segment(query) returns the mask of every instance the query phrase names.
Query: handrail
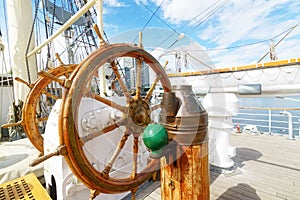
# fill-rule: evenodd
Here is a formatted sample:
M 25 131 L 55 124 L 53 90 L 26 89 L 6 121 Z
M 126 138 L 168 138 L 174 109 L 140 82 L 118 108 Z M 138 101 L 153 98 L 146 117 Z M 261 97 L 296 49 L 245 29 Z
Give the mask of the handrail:
M 300 108 L 279 108 L 265 107 L 248 107 L 243 106 L 239 107 L 239 109 L 243 109 L 254 110 L 300 110 Z
M 300 116 L 294 116 L 290 115 L 288 120 L 283 121 L 279 119 L 279 118 L 283 119 L 285 115 L 284 115 L 288 109 L 293 110 L 298 110 L 300 109 L 282 108 L 280 114 L 271 113 L 273 109 L 278 111 L 281 109 L 254 107 L 240 107 L 240 110 L 254 110 L 269 111 L 265 113 L 253 113 L 251 112 L 247 113 L 247 111 L 243 111 L 237 116 L 232 117 L 234 124 L 239 125 L 245 126 L 248 125 L 254 125 L 259 128 L 260 127 L 265 130 L 262 130 L 264 131 L 258 130 L 259 132 L 263 132 L 274 133 L 271 131 L 278 130 L 287 130 L 289 131 L 285 133 L 288 134 L 288 139 L 292 140 L 296 138 L 294 136 L 298 134 L 300 137 Z M 276 117 L 275 121 L 271 118 L 273 118 Z M 257 117 L 263 118 L 261 119 L 257 119 Z M 254 109 L 249 109 L 252 108 Z M 248 118 L 246 117 L 249 116 Z M 287 125 L 289 126 L 284 126 Z

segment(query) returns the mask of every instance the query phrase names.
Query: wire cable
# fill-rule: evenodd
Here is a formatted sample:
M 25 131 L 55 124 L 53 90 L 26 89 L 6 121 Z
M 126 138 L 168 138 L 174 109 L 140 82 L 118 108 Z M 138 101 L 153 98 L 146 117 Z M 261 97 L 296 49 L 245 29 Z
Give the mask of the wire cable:
M 151 16 L 147 21 L 143 27 L 140 32 L 143 32 L 144 28 L 145 29 L 152 19 L 156 14 L 157 12 L 160 8 L 165 0 L 162 0 L 160 4 L 159 3 L 159 7 L 158 5 L 154 12 L 153 11 Z M 136 36 L 133 42 L 135 42 L 137 40 L 138 36 Z
M 169 24 L 155 13 L 148 7 L 144 4 L 141 2 L 140 2 L 143 6 L 145 8 L 150 12 L 157 18 L 172 30 L 176 33 L 179 34 L 178 31 L 177 31 Z
M 218 0 L 218 1 L 213 3 L 208 7 L 199 13 L 186 23 L 179 28 L 182 29 L 188 25 L 189 24 L 190 24 L 195 20 L 201 15 L 206 12 L 211 8 L 216 5 L 216 4 L 220 1 L 222 0 Z
M 299 23 L 295 25 L 284 32 L 284 33 L 287 32 L 274 46 L 275 47 L 287 37 L 300 23 Z M 257 62 L 258 63 L 264 59 L 266 55 L 267 56 L 270 52 L 269 51 L 263 55 Z
M 208 13 L 198 20 L 196 22 L 194 27 L 190 29 L 190 31 L 194 31 L 197 28 L 208 19 L 213 15 L 223 8 L 229 1 L 230 0 L 226 0 L 224 1 L 219 5 L 214 8 L 208 12 Z

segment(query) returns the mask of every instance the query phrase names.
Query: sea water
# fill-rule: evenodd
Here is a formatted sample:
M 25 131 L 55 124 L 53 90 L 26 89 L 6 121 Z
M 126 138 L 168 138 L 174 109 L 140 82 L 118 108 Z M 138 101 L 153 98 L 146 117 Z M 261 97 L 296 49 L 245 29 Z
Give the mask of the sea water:
M 293 124 L 293 132 L 295 136 L 299 136 L 300 120 L 300 96 L 278 97 L 251 98 L 239 98 L 239 113 L 237 116 L 233 116 L 233 122 L 235 126 L 239 125 L 242 131 L 246 125 L 256 125 L 259 132 L 265 133 L 278 134 L 288 134 L 288 116 L 283 114 L 284 110 L 292 114 Z M 243 109 L 243 107 L 250 108 L 248 109 Z M 269 115 L 270 115 L 271 113 L 271 119 Z

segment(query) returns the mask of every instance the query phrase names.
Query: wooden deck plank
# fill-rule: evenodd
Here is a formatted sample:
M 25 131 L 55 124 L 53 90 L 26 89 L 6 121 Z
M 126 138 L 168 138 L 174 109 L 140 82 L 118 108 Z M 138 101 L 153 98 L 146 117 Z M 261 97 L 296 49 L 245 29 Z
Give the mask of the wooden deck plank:
M 237 148 L 237 154 L 233 159 L 238 170 L 234 174 L 228 175 L 220 174 L 215 171 L 210 171 L 210 200 L 243 200 L 247 199 L 256 200 L 280 200 L 284 199 L 295 200 L 300 200 L 300 138 L 293 140 L 288 140 L 286 136 L 259 135 L 255 136 L 250 135 L 233 133 L 231 139 L 231 145 Z M 151 193 L 155 193 L 155 195 L 148 195 L 150 199 L 142 198 L 147 200 L 160 199 L 160 188 L 158 188 Z

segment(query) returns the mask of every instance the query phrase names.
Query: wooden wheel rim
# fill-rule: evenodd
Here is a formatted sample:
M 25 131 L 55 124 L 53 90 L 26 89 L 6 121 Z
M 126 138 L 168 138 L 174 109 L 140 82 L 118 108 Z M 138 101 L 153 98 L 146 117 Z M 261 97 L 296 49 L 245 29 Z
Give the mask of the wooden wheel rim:
M 165 91 L 171 91 L 171 84 L 164 70 L 155 58 L 144 50 L 135 46 L 124 44 L 114 44 L 97 50 L 81 63 L 77 70 L 76 74 L 71 77 L 72 84 L 69 90 L 67 90 L 63 98 L 61 108 L 62 112 L 59 118 L 60 128 L 60 139 L 61 145 L 65 145 L 68 152 L 65 157 L 73 173 L 85 184 L 89 187 L 105 193 L 116 193 L 128 191 L 137 187 L 150 177 L 157 168 L 159 164 L 159 160 L 152 160 L 142 172 L 138 173 L 135 178 L 120 179 L 108 178 L 104 178 L 102 174 L 93 167 L 85 155 L 82 148 L 78 133 L 75 129 L 73 115 L 77 120 L 77 114 L 80 101 L 81 98 L 74 98 L 77 97 L 81 97 L 81 95 L 88 77 L 98 68 L 108 62 L 110 62 L 119 57 L 142 57 L 144 62 L 149 65 L 155 73 L 160 75 L 160 81 Z M 75 107 L 74 113 L 71 109 Z
M 32 84 L 34 85 L 28 94 L 25 101 L 22 111 L 22 123 L 25 132 L 30 141 L 36 149 L 38 149 L 42 154 L 44 151 L 44 140 L 38 128 L 36 120 L 36 109 L 39 102 L 39 99 L 42 94 L 42 92 L 52 81 L 51 79 L 44 77 L 40 77 Z M 56 68 L 49 70 L 48 73 L 58 77 L 70 73 L 74 70 L 77 65 L 78 64 L 73 64 L 69 65 L 62 65 Z

